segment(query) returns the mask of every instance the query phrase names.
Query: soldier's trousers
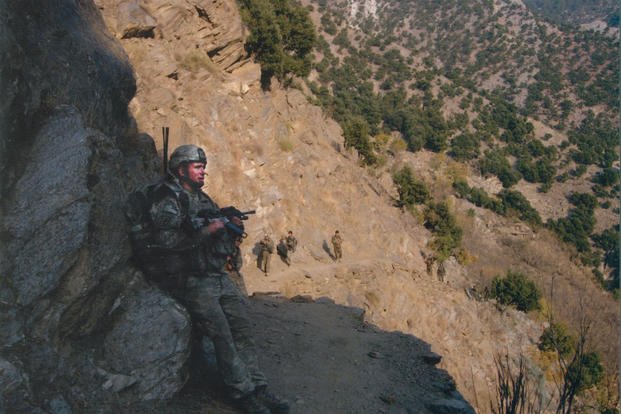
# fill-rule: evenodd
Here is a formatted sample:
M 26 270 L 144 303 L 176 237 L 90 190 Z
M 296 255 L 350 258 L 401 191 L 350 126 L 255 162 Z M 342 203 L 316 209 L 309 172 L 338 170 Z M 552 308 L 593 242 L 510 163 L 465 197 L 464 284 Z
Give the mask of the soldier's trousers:
M 270 268 L 270 264 L 271 254 L 263 250 L 260 254 L 260 270 L 261 270 L 265 273 L 269 273 Z
M 257 387 L 267 384 L 265 376 L 259 369 L 256 351 L 250 330 L 250 325 L 247 314 L 245 301 L 226 273 L 202 277 L 190 277 L 187 282 L 183 297 L 183 301 L 192 316 L 195 329 L 199 329 L 201 334 L 208 336 L 214 344 L 218 366 L 224 383 L 229 387 L 233 398 L 239 398 L 251 392 Z

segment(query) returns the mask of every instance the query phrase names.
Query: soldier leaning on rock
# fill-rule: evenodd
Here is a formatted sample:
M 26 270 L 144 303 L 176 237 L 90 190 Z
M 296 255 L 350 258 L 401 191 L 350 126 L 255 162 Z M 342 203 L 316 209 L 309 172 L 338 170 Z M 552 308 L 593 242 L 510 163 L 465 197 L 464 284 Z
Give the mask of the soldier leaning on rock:
M 227 259 L 235 256 L 236 250 L 235 242 L 236 236 L 226 229 L 224 221 L 215 219 L 206 224 L 196 213 L 206 210 L 216 213 L 220 210 L 217 204 L 200 189 L 204 186 L 206 156 L 202 149 L 193 145 L 181 145 L 170 156 L 169 167 L 171 174 L 156 192 L 158 196 L 149 209 L 157 243 L 161 246 L 163 261 L 166 267 L 166 275 L 160 279 L 174 280 L 169 290 L 177 300 L 187 308 L 193 320 L 193 327 L 213 341 L 220 373 L 230 395 L 245 412 L 259 414 L 288 413 L 288 404 L 267 391 L 267 382 L 258 365 L 256 352 L 246 311 L 245 300 L 231 281 L 225 270 Z M 230 220 L 236 225 L 241 226 L 241 221 L 235 217 Z

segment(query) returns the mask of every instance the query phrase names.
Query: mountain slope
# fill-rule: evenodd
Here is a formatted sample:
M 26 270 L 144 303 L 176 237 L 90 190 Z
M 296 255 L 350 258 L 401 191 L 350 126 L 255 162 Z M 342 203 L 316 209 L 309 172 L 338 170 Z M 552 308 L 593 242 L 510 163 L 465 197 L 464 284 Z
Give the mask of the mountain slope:
M 398 151 L 388 165 L 406 163 L 432 184 L 436 197 L 445 197 L 463 226 L 469 230 L 465 244 L 474 260 L 464 267 L 452 259 L 446 264 L 448 285 L 439 282 L 428 272 L 422 253 L 431 254 L 428 244 L 434 237 L 415 217 L 393 205 L 398 196 L 388 169 L 361 168 L 356 152 L 344 148 L 341 128 L 318 108 L 309 104 L 305 95 L 296 89 L 284 90 L 275 84 L 270 92 L 261 91 L 259 68 L 236 46 L 230 58 L 218 54 L 228 45 L 238 45 L 245 36 L 232 3 L 224 2 L 168 5 L 157 1 L 142 2 L 143 20 L 153 20 L 153 37 L 130 37 L 121 40 L 138 76 L 138 94 L 130 106 L 140 129 L 156 137 L 161 125 L 171 125 L 172 146 L 182 143 L 197 143 L 207 148 L 209 176 L 206 188 L 221 205 L 232 204 L 258 212 L 247 224 L 248 238 L 242 246 L 245 263 L 244 275 L 249 292 L 279 291 L 291 298 L 296 295 L 327 296 L 344 305 L 364 308 L 369 321 L 384 329 L 399 329 L 429 342 L 444 358 L 443 366 L 456 378 L 459 390 L 470 402 L 478 398 L 480 411 L 488 408 L 495 375 L 493 354 L 508 349 L 536 356 L 536 343 L 545 323 L 530 321 L 517 312 L 498 313 L 492 303 L 469 300 L 463 290 L 476 282 L 485 285 L 492 277 L 513 268 L 527 271 L 543 291 L 549 291 L 554 264 L 567 282 L 561 284 L 568 297 L 586 291 L 593 302 L 593 314 L 599 315 L 597 331 L 619 336 L 608 328 L 619 318 L 613 300 L 600 289 L 547 232 L 532 231 L 513 218 L 502 218 L 453 197 L 452 176 L 467 169 L 428 151 L 405 153 Z M 274 257 L 269 278 L 264 276 L 255 268 L 256 244 L 266 231 L 277 238 L 291 228 L 301 242 L 291 269 Z M 119 39 L 123 36 L 116 2 L 98 1 L 109 26 Z M 333 265 L 328 241 L 336 228 L 344 235 L 344 262 Z M 612 365 L 616 357 L 616 341 L 599 342 Z M 471 175 L 472 182 L 498 187 L 498 181 Z M 542 261 L 529 254 L 515 254 L 548 250 L 553 253 Z M 562 312 L 573 313 L 572 309 L 559 307 Z
M 617 18 L 617 27 L 618 25 L 618 4 L 612 1 L 601 0 L 585 1 L 560 1 L 554 0 L 550 1 L 536 0 L 525 0 L 524 3 L 529 7 L 538 13 L 560 24 L 581 24 L 592 23 L 593 21 L 600 20 L 606 21 L 610 19 L 611 15 L 616 12 Z

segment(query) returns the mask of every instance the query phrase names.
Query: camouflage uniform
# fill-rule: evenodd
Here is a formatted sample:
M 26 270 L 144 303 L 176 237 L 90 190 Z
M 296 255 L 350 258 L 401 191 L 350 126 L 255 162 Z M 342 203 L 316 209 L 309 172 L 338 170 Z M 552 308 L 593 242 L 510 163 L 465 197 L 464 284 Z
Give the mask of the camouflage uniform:
M 285 241 L 284 237 L 279 240 L 279 244 L 277 246 L 277 251 L 279 255 L 285 263 L 290 267 L 291 261 L 288 253 L 289 251 Z
M 264 239 L 260 243 L 259 264 L 259 268 L 266 274 L 268 274 L 270 269 L 270 263 L 271 255 L 274 250 L 274 243 L 269 236 L 266 235 Z
M 168 250 L 165 262 L 170 263 L 167 269 L 168 277 L 174 279 L 172 293 L 189 311 L 193 320 L 193 325 L 201 334 L 209 337 L 214 343 L 218 365 L 223 381 L 230 389 L 233 398 L 239 398 L 252 392 L 257 388 L 267 384 L 265 377 L 259 369 L 254 344 L 250 332 L 250 326 L 246 313 L 244 299 L 225 271 L 225 266 L 228 257 L 232 257 L 235 252 L 234 236 L 222 229 L 211 235 L 206 233 L 200 219 L 196 215 L 199 210 L 206 209 L 215 212 L 220 208 L 203 191 L 189 192 L 184 190 L 176 179 L 170 179 L 165 183 L 168 193 L 153 204 L 150 210 L 151 218 L 157 231 L 158 242 Z
M 297 239 L 290 233 L 286 238 L 286 243 L 285 241 L 288 250 L 292 252 L 295 252 L 297 245 Z
M 334 250 L 335 260 L 338 260 L 342 258 L 342 250 L 341 246 L 342 242 L 342 238 L 338 232 L 336 232 L 332 238 L 332 242 Z

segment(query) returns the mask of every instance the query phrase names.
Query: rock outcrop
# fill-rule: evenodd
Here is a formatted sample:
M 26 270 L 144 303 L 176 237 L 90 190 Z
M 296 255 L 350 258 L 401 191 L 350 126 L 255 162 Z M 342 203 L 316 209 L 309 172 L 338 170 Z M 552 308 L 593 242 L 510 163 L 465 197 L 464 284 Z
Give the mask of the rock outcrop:
M 202 61 L 208 61 L 214 64 L 220 69 L 230 71 L 244 63 L 248 58 L 244 48 L 246 32 L 240 18 L 238 9 L 234 1 L 230 0 L 172 2 L 158 0 L 139 1 L 135 0 L 112 1 L 97 1 L 108 25 L 118 38 L 145 38 L 176 39 L 175 50 L 170 51 L 179 54 L 179 65 L 200 65 Z M 176 69 L 171 67 L 166 75 L 174 74 Z M 189 51 L 194 52 L 192 56 L 182 56 Z M 157 66 L 159 60 L 153 60 L 153 66 Z
M 184 361 L 189 349 L 189 327 L 187 315 L 158 290 L 148 289 L 140 274 L 131 269 L 123 206 L 129 190 L 157 175 L 156 151 L 150 138 L 138 135 L 126 108 L 136 89 L 133 74 L 124 52 L 108 32 L 94 4 L 67 0 L 53 3 L 2 1 L 0 48 L 3 54 L 0 70 L 4 96 L 0 113 L 1 217 L 2 256 L 0 262 L 0 366 L 0 411 L 22 412 L 69 412 L 62 407 L 73 407 L 79 411 L 112 406 L 132 400 L 171 396 L 185 381 Z M 162 328 L 178 332 L 169 342 L 163 341 Z M 125 386 L 133 385 L 131 394 L 117 395 L 125 377 Z

